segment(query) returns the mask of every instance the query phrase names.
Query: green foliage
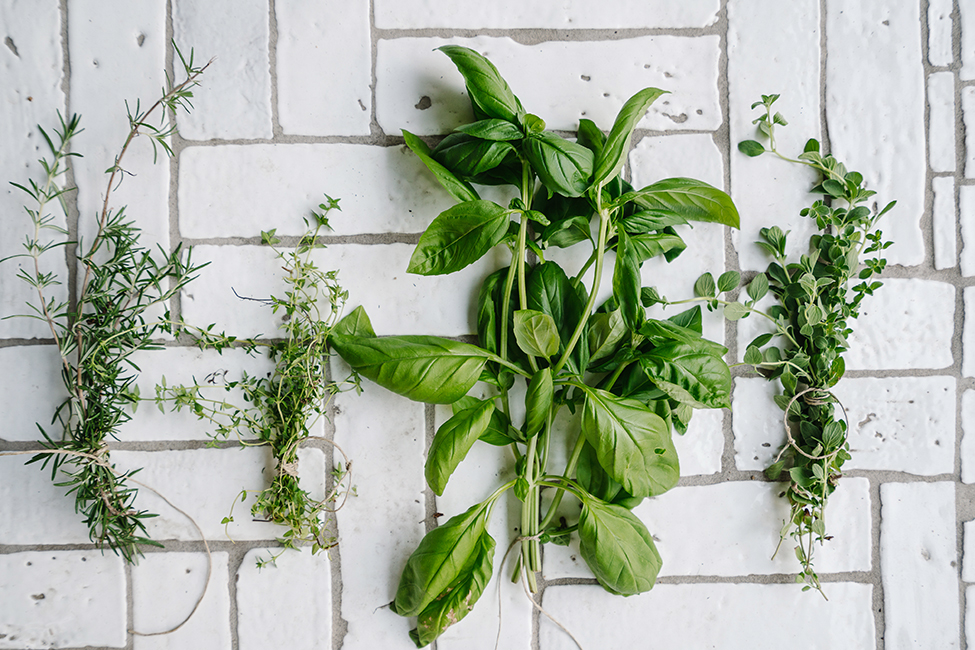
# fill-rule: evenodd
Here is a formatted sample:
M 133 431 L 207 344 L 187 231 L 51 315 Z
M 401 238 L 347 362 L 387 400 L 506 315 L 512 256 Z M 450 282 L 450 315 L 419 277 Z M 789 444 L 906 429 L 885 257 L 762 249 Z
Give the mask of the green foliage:
M 494 541 L 485 533 L 493 501 L 512 488 L 522 507 L 519 570 L 524 569 L 529 590 L 535 591 L 542 542 L 564 544 L 578 530 L 583 556 L 602 585 L 612 593 L 633 594 L 652 588 L 661 563 L 645 525 L 628 511 L 647 496 L 661 494 L 678 483 L 679 463 L 671 432 L 684 432 L 695 408 L 727 407 L 731 384 L 723 347 L 701 338 L 699 308 L 662 322 L 646 318 L 645 306 L 661 300 L 642 280 L 642 263 L 659 255 L 670 261 L 686 247 L 674 228 L 695 220 L 738 227 L 738 213 L 727 194 L 693 178 L 666 179 L 636 191 L 621 175 L 635 128 L 661 90 L 642 89 L 625 103 L 607 137 L 592 121 L 582 120 L 576 142 L 546 130 L 543 118 L 527 113 L 495 67 L 475 51 L 452 45 L 443 48 L 465 79 L 475 118 L 433 148 L 406 132 L 405 141 L 458 204 L 437 216 L 421 236 L 408 270 L 422 274 L 451 273 L 465 268 L 499 245 L 511 251 L 511 264 L 484 279 L 476 301 L 478 345 L 425 336 L 376 337 L 348 317 L 337 325 L 332 346 L 358 373 L 395 392 L 421 402 L 452 404 L 453 416 L 438 429 L 424 467 L 428 484 L 440 495 L 476 441 L 511 446 L 518 475 L 484 502 L 429 532 L 405 566 L 393 607 L 401 615 L 418 617 L 412 639 L 425 646 L 470 610 L 490 577 Z M 545 256 L 547 248 L 577 246 L 589 248 L 589 259 L 574 277 Z M 506 207 L 478 198 L 475 184 L 506 185 L 517 194 Z M 601 306 L 596 304 L 606 256 L 615 252 L 611 299 Z M 568 522 L 555 515 L 566 492 L 584 503 L 576 522 Z M 581 420 L 581 436 L 554 426 L 564 408 Z M 564 445 L 573 449 L 564 468 L 550 467 L 551 446 Z M 513 418 L 512 390 L 525 397 L 524 421 Z M 466 394 L 480 381 L 493 387 L 494 394 L 483 400 Z M 737 276 L 721 276 L 721 288 L 737 285 Z M 543 505 L 542 488 L 554 493 Z M 595 279 L 587 285 L 583 279 L 591 269 Z

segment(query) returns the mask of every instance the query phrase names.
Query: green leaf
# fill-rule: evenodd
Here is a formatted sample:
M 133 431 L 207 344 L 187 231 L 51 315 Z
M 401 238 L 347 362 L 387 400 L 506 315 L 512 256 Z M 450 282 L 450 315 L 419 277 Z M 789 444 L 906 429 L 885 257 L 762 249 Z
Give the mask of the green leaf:
M 737 228 L 741 225 L 738 211 L 731 199 L 726 193 L 701 181 L 687 178 L 672 178 L 659 181 L 634 193 L 633 200 L 647 210 L 669 210 L 690 221 L 714 222 Z
M 715 342 L 705 339 L 696 331 L 671 320 L 663 321 L 648 319 L 640 329 L 640 333 L 657 345 L 668 344 L 675 341 L 689 345 L 701 352 L 721 357 L 727 352 L 727 348 Z M 695 314 L 693 309 L 683 313 Z
M 584 312 L 586 301 L 584 289 L 575 289 L 562 268 L 556 262 L 547 262 L 534 266 L 527 280 L 527 296 L 529 308 L 547 314 L 552 317 L 558 329 L 560 339 L 559 354 L 564 354 L 567 345 Z M 573 373 L 581 373 L 588 365 L 588 345 L 576 345 L 565 367 Z M 588 332 L 584 326 L 581 341 L 587 340 Z
M 728 271 L 719 276 L 717 283 L 718 292 L 724 292 L 732 290 L 737 287 L 740 281 L 740 273 L 733 271 Z
M 606 142 L 606 136 L 592 120 L 582 118 L 579 122 L 579 126 L 577 134 L 577 142 L 581 145 L 589 149 L 598 157 Z
M 500 119 L 487 119 L 464 125 L 457 128 L 456 130 L 474 137 L 486 140 L 497 141 L 509 141 L 521 139 L 524 135 L 520 129 L 514 124 L 506 120 Z
M 487 430 L 495 409 L 493 400 L 488 400 L 456 413 L 439 427 L 435 435 L 427 456 L 425 467 L 425 475 L 427 482 L 436 495 L 441 496 L 449 478 L 459 464 L 466 456 L 472 446 Z
M 768 293 L 769 287 L 768 279 L 763 272 L 754 277 L 747 287 L 748 296 L 754 301 L 760 300 Z
M 424 142 L 410 132 L 403 130 L 402 132 L 407 146 L 413 151 L 433 174 L 438 181 L 455 200 L 464 202 L 478 200 L 479 196 L 472 186 L 465 181 L 458 178 L 448 169 L 432 158 L 430 149 Z
M 584 501 L 579 521 L 580 553 L 599 583 L 608 591 L 614 594 L 627 596 L 646 592 L 652 588 L 662 565 L 662 561 L 649 532 L 641 521 L 626 508 L 589 498 Z
M 550 415 L 554 396 L 554 389 L 551 368 L 543 368 L 534 375 L 529 383 L 525 400 L 526 406 L 526 417 L 524 431 L 526 437 L 531 438 L 542 430 L 546 424 Z
M 588 188 L 593 166 L 593 153 L 583 146 L 569 141 L 549 132 L 541 132 L 525 139 L 523 143 L 524 154 L 546 188 L 569 197 L 578 197 L 583 195 Z
M 469 569 L 482 551 L 491 502 L 485 502 L 473 506 L 464 513 L 453 517 L 428 533 L 408 560 L 402 574 L 392 607 L 395 612 L 404 617 L 417 616 L 461 578 Z
M 532 309 L 524 309 L 514 312 L 514 333 L 518 346 L 527 354 L 538 357 L 548 358 L 555 355 L 559 349 L 560 339 L 556 324 L 550 315 Z
M 498 305 L 504 282 L 507 278 L 508 268 L 506 267 L 492 273 L 484 280 L 479 291 L 477 305 L 477 330 L 480 344 L 485 349 L 495 354 L 499 354 L 499 336 L 498 321 L 501 316 Z
M 507 233 L 509 220 L 507 210 L 492 202 L 479 200 L 462 203 L 443 212 L 434 220 L 422 235 L 409 263 L 408 272 L 423 275 L 433 275 L 448 274 L 459 270 L 478 260 L 492 248 L 503 240 Z
M 594 166 L 592 185 L 599 186 L 617 175 L 622 167 L 629 149 L 633 130 L 644 115 L 651 104 L 666 91 L 655 88 L 645 88 L 634 95 L 624 104 L 618 115 Z
M 728 320 L 734 321 L 745 317 L 750 313 L 748 308 L 743 304 L 736 302 L 732 302 L 724 306 L 724 317 Z
M 641 262 L 674 250 L 683 250 L 687 247 L 681 236 L 670 234 L 641 234 L 628 237 L 629 243 L 629 247 L 634 253 L 638 261 Z
M 571 217 L 562 221 L 554 222 L 542 232 L 541 240 L 551 246 L 566 248 L 583 241 L 591 240 L 590 215 Z
M 590 364 L 594 363 L 611 356 L 617 349 L 627 333 L 627 328 L 619 308 L 609 312 L 595 313 L 590 317 L 588 341 L 590 356 Z
M 369 338 L 376 336 L 367 314 L 362 306 L 358 306 L 352 312 L 341 319 L 332 329 L 332 335 L 348 336 Z
M 611 478 L 600 465 L 595 450 L 588 442 L 583 442 L 584 447 L 576 467 L 576 480 L 589 494 L 610 504 L 622 491 L 622 486 Z
M 480 538 L 467 563 L 458 576 L 444 591 L 441 596 L 427 606 L 417 617 L 417 627 L 409 633 L 417 648 L 429 645 L 449 627 L 463 619 L 472 609 L 484 591 L 492 576 L 495 540 L 485 532 Z
M 509 142 L 484 140 L 462 133 L 451 133 L 432 152 L 433 158 L 442 164 L 448 169 L 464 178 L 472 179 L 501 165 L 509 154 L 515 150 Z
M 447 54 L 464 77 L 469 95 L 475 108 L 490 118 L 497 118 L 516 123 L 525 113 L 521 103 L 511 90 L 494 65 L 487 59 L 473 50 L 457 45 L 446 45 L 437 49 Z
M 753 140 L 746 140 L 739 143 L 738 146 L 739 151 L 750 157 L 755 157 L 764 153 L 766 148 L 760 143 Z
M 716 297 L 716 286 L 712 273 L 706 272 L 698 278 L 694 285 L 694 293 L 696 297 L 711 298 Z
M 672 210 L 640 210 L 622 219 L 618 224 L 621 229 L 632 235 L 645 234 L 678 225 L 686 225 L 688 221 Z
M 332 342 L 334 349 L 357 372 L 387 389 L 419 402 L 449 404 L 464 396 L 477 381 L 486 363 L 493 355 L 485 350 L 469 344 L 432 336 L 406 336 L 373 338 L 333 335 Z
M 744 363 L 750 365 L 758 365 L 762 363 L 763 357 L 760 349 L 754 346 L 748 346 L 746 350 L 743 360 Z
M 628 236 L 623 231 L 619 233 L 613 279 L 613 294 L 619 305 L 620 310 L 627 328 L 636 332 L 642 324 L 646 314 L 641 302 L 641 289 L 642 279 L 640 273 L 640 262 L 634 249 L 630 244 Z
M 718 357 L 704 352 L 693 346 L 676 342 L 656 347 L 640 358 L 640 362 L 657 386 L 673 399 L 696 408 L 730 408 L 731 375 L 727 364 Z
M 643 497 L 661 494 L 676 485 L 679 475 L 679 463 L 667 423 L 639 401 L 621 398 L 600 389 L 584 387 L 586 397 L 582 421 L 582 431 L 588 441 L 596 450 L 600 464 L 630 495 Z

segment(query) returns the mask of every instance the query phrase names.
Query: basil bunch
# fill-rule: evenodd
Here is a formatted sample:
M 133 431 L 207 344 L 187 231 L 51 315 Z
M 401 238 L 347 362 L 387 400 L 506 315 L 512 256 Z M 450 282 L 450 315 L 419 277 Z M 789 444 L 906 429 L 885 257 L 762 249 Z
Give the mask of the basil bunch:
M 582 120 L 575 143 L 545 129 L 544 120 L 526 111 L 492 63 L 469 48 L 451 45 L 440 48 L 464 75 L 476 122 L 459 127 L 433 148 L 404 130 L 405 141 L 458 203 L 435 218 L 420 238 L 407 270 L 424 276 L 459 272 L 500 244 L 512 250 L 512 263 L 487 277 L 477 297 L 478 345 L 429 336 L 376 337 L 361 307 L 337 324 L 331 345 L 359 374 L 416 401 L 452 405 L 453 415 L 437 431 L 427 457 L 425 475 L 438 496 L 475 442 L 510 446 L 516 459 L 517 478 L 497 488 L 490 497 L 430 532 L 406 564 L 392 609 L 418 621 L 410 637 L 422 648 L 468 614 L 492 576 L 495 542 L 486 530 L 494 503 L 511 488 L 522 503 L 520 567 L 534 593 L 542 542 L 567 543 L 571 532 L 579 533 L 582 555 L 601 585 L 614 594 L 632 595 L 652 588 L 662 561 L 644 524 L 629 511 L 645 498 L 666 492 L 677 483 L 680 469 L 671 431 L 685 432 L 694 408 L 728 407 L 731 381 L 722 346 L 702 338 L 699 306 L 664 322 L 648 318 L 644 307 L 653 302 L 653 292 L 642 287 L 640 268 L 644 260 L 661 255 L 670 261 L 686 247 L 674 228 L 693 220 L 739 226 L 738 212 L 726 193 L 694 179 L 673 178 L 636 190 L 620 176 L 635 126 L 664 90 L 644 88 L 625 103 L 607 137 L 590 120 Z M 566 466 L 558 474 L 549 467 L 550 445 L 563 433 L 552 426 L 562 407 L 581 416 L 581 431 Z M 548 247 L 590 246 L 593 252 L 579 274 L 572 278 L 555 262 L 544 259 Z M 506 207 L 479 197 L 474 185 L 510 185 L 518 194 Z M 509 392 L 516 382 L 526 382 L 525 421 L 512 421 Z M 596 298 L 609 251 L 615 252 L 611 299 L 599 305 Z M 566 492 L 582 502 L 577 522 L 554 519 Z M 466 395 L 479 380 L 495 387 L 497 396 L 484 400 Z M 543 510 L 540 491 L 554 490 L 550 505 Z M 594 267 L 592 286 L 586 287 L 581 277 Z

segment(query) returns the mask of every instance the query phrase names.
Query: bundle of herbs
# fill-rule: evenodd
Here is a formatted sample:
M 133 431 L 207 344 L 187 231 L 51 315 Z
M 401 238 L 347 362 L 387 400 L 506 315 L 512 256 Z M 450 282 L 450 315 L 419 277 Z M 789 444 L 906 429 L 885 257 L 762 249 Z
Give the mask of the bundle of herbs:
M 519 566 L 531 591 L 536 592 L 542 542 L 567 543 L 572 532 L 579 535 L 581 554 L 600 584 L 610 592 L 630 596 L 652 588 L 662 562 L 648 529 L 630 510 L 645 498 L 664 493 L 677 483 L 680 469 L 671 431 L 685 432 L 694 408 L 721 408 L 729 405 L 730 371 L 722 358 L 727 349 L 702 337 L 699 306 L 666 321 L 648 318 L 645 307 L 655 294 L 642 286 L 641 263 L 655 256 L 674 257 L 686 247 L 674 228 L 694 220 L 738 227 L 738 211 L 725 193 L 698 180 L 674 177 L 635 191 L 621 176 L 634 129 L 662 90 L 646 87 L 623 105 L 607 137 L 592 121 L 582 119 L 575 143 L 547 130 L 543 119 L 527 112 L 492 63 L 471 49 L 451 45 L 440 48 L 455 64 L 465 81 L 475 117 L 433 147 L 405 130 L 404 140 L 458 204 L 437 216 L 421 236 L 407 271 L 432 276 L 460 271 L 500 245 L 511 252 L 511 264 L 487 276 L 477 298 L 478 345 L 430 336 L 377 337 L 361 307 L 338 323 L 331 345 L 354 370 L 384 387 L 416 401 L 451 405 L 453 414 L 437 431 L 427 456 L 425 474 L 430 487 L 438 496 L 476 441 L 509 447 L 515 460 L 517 478 L 497 487 L 485 500 L 428 533 L 406 564 L 392 608 L 401 616 L 418 618 L 411 639 L 422 648 L 470 611 L 492 577 L 495 542 L 486 529 L 497 500 L 510 489 L 522 503 Z M 590 247 L 589 260 L 573 278 L 545 255 L 548 248 Z M 506 207 L 480 197 L 474 184 L 512 186 L 516 195 Z M 573 441 L 555 424 L 563 408 L 581 419 L 581 434 Z M 615 256 L 611 298 L 599 305 L 598 297 L 605 264 Z M 556 515 L 566 493 L 581 503 L 574 522 Z M 553 444 L 572 448 L 565 468 L 550 467 Z M 524 390 L 525 420 L 513 419 L 512 391 Z M 493 387 L 493 396 L 482 400 L 468 393 L 479 380 Z

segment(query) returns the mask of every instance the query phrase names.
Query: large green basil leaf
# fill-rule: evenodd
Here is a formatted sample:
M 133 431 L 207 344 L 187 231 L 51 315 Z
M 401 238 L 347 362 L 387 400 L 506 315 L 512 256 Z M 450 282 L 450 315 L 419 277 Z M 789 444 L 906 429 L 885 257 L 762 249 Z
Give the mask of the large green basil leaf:
M 423 275 L 433 275 L 448 274 L 459 270 L 478 260 L 492 248 L 503 240 L 508 230 L 508 210 L 492 202 L 479 200 L 459 204 L 439 214 L 422 235 L 411 257 L 407 272 Z
M 619 221 L 619 228 L 632 235 L 647 234 L 677 225 L 684 225 L 689 222 L 672 210 L 639 210 Z
M 595 449 L 586 441 L 576 466 L 576 480 L 589 494 L 605 502 L 610 503 L 622 492 L 622 486 L 610 477 L 599 463 Z
M 585 310 L 586 299 L 583 288 L 575 289 L 562 268 L 555 262 L 545 262 L 534 267 L 527 280 L 527 299 L 529 308 L 551 315 L 558 329 L 560 338 L 559 355 L 563 354 L 570 339 Z M 588 365 L 588 345 L 578 343 L 567 361 L 567 368 L 574 373 L 581 373 Z M 585 342 L 588 337 L 588 322 L 579 341 Z
M 524 135 L 519 127 L 508 121 L 501 119 L 487 119 L 464 125 L 457 128 L 457 131 L 479 138 L 486 140 L 499 141 L 511 141 L 521 139 Z
M 491 502 L 484 502 L 473 506 L 464 513 L 453 517 L 428 533 L 408 560 L 402 574 L 392 607 L 394 612 L 405 617 L 418 616 L 453 584 L 457 582 L 473 564 L 482 549 Z
M 347 315 L 340 320 L 332 329 L 331 336 L 342 335 L 368 338 L 376 336 L 368 316 L 364 308 L 360 305 Z
M 667 423 L 643 404 L 635 400 L 621 398 L 606 391 L 585 387 L 586 396 L 582 420 L 582 431 L 588 441 L 596 450 L 599 461 L 613 479 L 620 483 L 627 492 L 636 497 L 646 497 L 664 493 L 675 485 L 679 478 L 679 462 Z
M 696 408 L 730 408 L 731 375 L 727 364 L 719 357 L 706 352 L 699 346 L 676 342 L 656 346 L 640 359 L 640 363 L 651 377 L 656 385 L 673 399 Z
M 608 591 L 615 594 L 627 596 L 646 592 L 652 588 L 662 565 L 662 561 L 651 536 L 643 522 L 627 509 L 618 505 L 604 503 L 591 498 L 584 501 L 579 521 L 580 553 L 599 583 Z
M 530 438 L 540 432 L 546 424 L 550 415 L 554 396 L 554 388 L 551 368 L 543 368 L 534 375 L 529 383 L 525 400 L 526 406 L 526 417 L 524 429 L 524 435 Z
M 464 396 L 477 381 L 486 362 L 492 358 L 492 354 L 476 346 L 443 338 L 428 336 L 404 336 L 372 338 L 339 335 L 331 337 L 333 348 L 357 372 L 387 389 L 419 402 L 449 404 Z
M 640 262 L 666 253 L 672 251 L 681 251 L 685 249 L 686 245 L 682 238 L 677 235 L 669 234 L 642 234 L 629 237 L 630 247 Z
M 461 202 L 478 200 L 480 198 L 472 186 L 464 180 L 458 178 L 449 170 L 432 158 L 430 150 L 426 143 L 410 132 L 403 130 L 402 132 L 407 146 L 414 152 L 453 198 Z
M 468 48 L 456 45 L 446 45 L 437 49 L 447 54 L 465 79 L 467 89 L 476 113 L 479 111 L 490 118 L 497 118 L 517 123 L 525 113 L 521 103 L 492 63 L 480 54 Z
M 459 464 L 466 456 L 472 446 L 487 430 L 495 409 L 493 400 L 488 400 L 456 413 L 439 427 L 429 449 L 425 466 L 425 476 L 428 484 L 437 496 L 441 496 L 449 478 Z
M 565 248 L 585 240 L 592 240 L 590 223 L 593 215 L 593 209 L 588 199 L 579 197 L 575 198 L 566 197 L 560 194 L 553 194 L 550 198 L 544 189 L 540 189 L 533 200 L 533 206 L 544 214 L 550 220 L 550 224 L 544 228 L 540 234 L 539 241 L 547 245 Z
M 554 355 L 558 352 L 560 342 L 559 333 L 555 322 L 550 315 L 536 310 L 528 309 L 521 309 L 514 312 L 514 334 L 519 348 L 527 354 L 547 359 Z
M 495 354 L 499 354 L 499 339 L 498 320 L 501 316 L 497 304 L 500 300 L 500 296 L 508 272 L 508 268 L 502 268 L 489 275 L 483 282 L 479 291 L 477 305 L 477 331 L 480 343 L 483 348 Z
M 591 150 L 597 159 L 606 143 L 606 136 L 592 120 L 582 118 L 579 122 L 579 127 L 577 133 L 577 142 L 583 146 Z
M 637 124 L 643 117 L 650 105 L 660 96 L 667 92 L 656 88 L 645 88 L 634 95 L 623 105 L 605 142 L 595 162 L 592 182 L 594 186 L 601 185 L 618 174 L 622 167 L 629 149 L 632 133 Z
M 473 608 L 492 577 L 495 540 L 485 532 L 479 539 L 474 551 L 471 555 L 468 564 L 462 570 L 455 581 L 444 590 L 443 594 L 431 603 L 418 615 L 416 628 L 409 635 L 419 649 L 431 643 L 449 627 L 463 619 Z
M 641 300 L 641 287 L 640 262 L 636 251 L 630 243 L 630 237 L 620 230 L 616 251 L 616 259 L 613 278 L 613 294 L 617 301 L 622 315 L 628 329 L 634 332 L 638 330 L 646 316 Z
M 619 308 L 609 312 L 603 312 L 595 313 L 590 317 L 588 339 L 590 358 L 590 365 L 612 355 L 618 348 L 627 333 L 626 325 Z
M 626 196 L 645 209 L 671 211 L 688 220 L 694 221 L 713 222 L 737 228 L 740 224 L 740 218 L 737 209 L 729 196 L 724 192 L 701 181 L 688 178 L 672 178 L 659 181 Z
M 648 319 L 640 328 L 640 333 L 656 345 L 665 344 L 676 341 L 692 346 L 698 351 L 720 357 L 727 353 L 727 348 L 719 344 L 703 338 L 698 332 L 670 320 L 663 321 Z
M 502 141 L 483 140 L 463 133 L 451 133 L 432 151 L 433 158 L 453 172 L 464 178 L 471 179 L 476 176 L 498 167 L 514 149 L 510 143 Z
M 681 327 L 690 330 L 699 336 L 703 335 L 703 329 L 702 310 L 700 304 L 695 306 L 668 318 L 668 321 Z M 719 356 L 727 352 L 726 348 L 725 351 L 720 353 Z
M 581 197 L 588 188 L 593 165 L 593 153 L 581 145 L 566 140 L 555 134 L 547 132 L 530 135 L 523 141 L 524 153 L 531 166 L 547 189 L 571 197 Z
M 479 441 L 495 446 L 505 446 L 514 442 L 526 442 L 520 431 L 511 427 L 510 421 L 503 411 L 495 408 L 492 413 L 488 427 L 480 437 Z M 472 396 L 465 396 L 450 405 L 454 415 L 463 410 L 472 408 L 481 404 L 485 400 L 480 400 Z

